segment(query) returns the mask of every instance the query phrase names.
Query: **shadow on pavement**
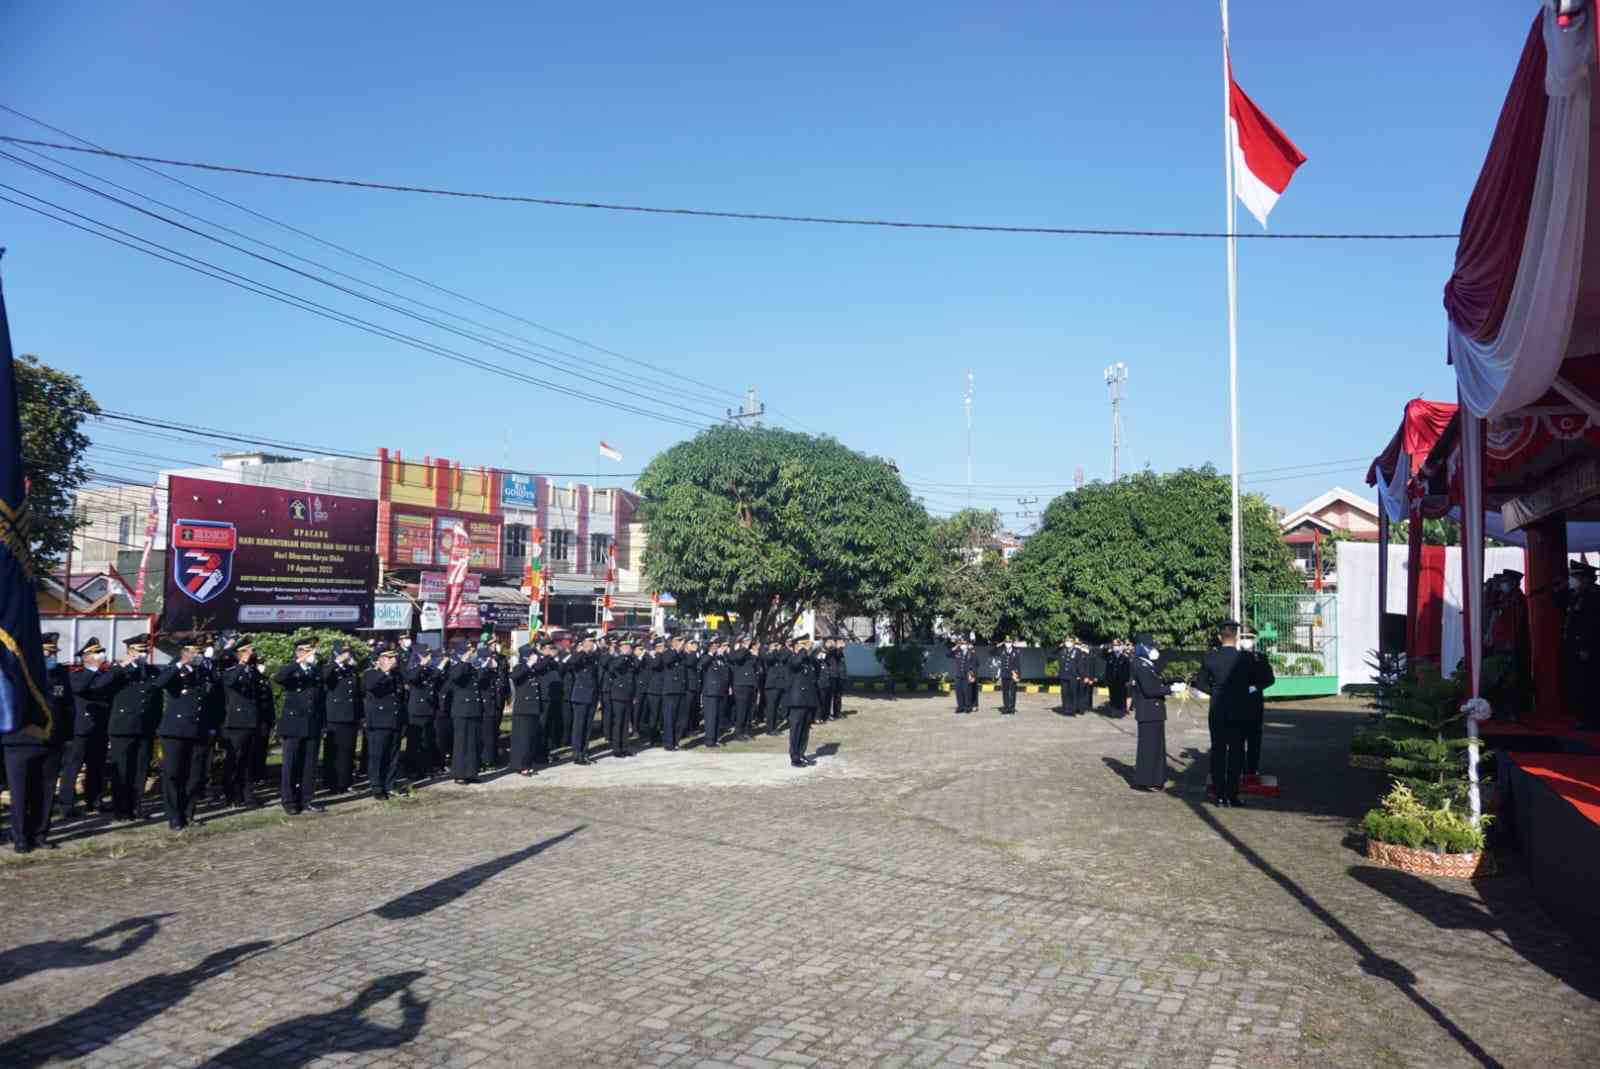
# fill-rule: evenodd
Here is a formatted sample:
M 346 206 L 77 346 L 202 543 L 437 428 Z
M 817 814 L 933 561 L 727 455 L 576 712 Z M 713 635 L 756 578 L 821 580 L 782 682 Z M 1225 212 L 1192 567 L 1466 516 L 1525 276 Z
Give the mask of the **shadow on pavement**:
M 821 758 L 833 757 L 840 751 L 840 745 L 838 742 L 830 742 L 816 748 L 813 752 L 814 757 Z
M 1493 937 L 1545 972 L 1592 999 L 1600 999 L 1600 967 L 1578 944 L 1565 940 L 1534 904 L 1531 891 L 1518 874 L 1509 874 L 1472 881 L 1476 894 L 1459 893 L 1403 871 L 1359 864 L 1348 869 L 1351 878 L 1407 908 L 1439 929 L 1483 932 Z
M 0 952 L 0 986 L 36 972 L 96 966 L 118 960 L 135 952 L 148 942 L 159 930 L 161 921 L 174 914 L 163 913 L 130 918 L 110 925 L 86 936 L 64 940 L 50 940 L 13 948 Z M 103 947 L 93 945 L 108 940 L 115 936 L 122 936 L 114 946 Z
M 1244 860 L 1276 884 L 1359 956 L 1359 966 L 1369 975 L 1389 982 L 1440 1027 L 1474 1060 L 1484 1067 L 1503 1067 L 1501 1063 L 1486 1051 L 1458 1024 L 1418 990 L 1418 978 L 1404 964 L 1379 954 L 1359 936 L 1291 878 L 1275 867 L 1219 821 L 1200 801 L 1192 800 L 1188 803 L 1197 817 L 1208 826 Z
M 213 953 L 186 971 L 153 974 L 112 991 L 93 1004 L 58 1021 L 20 1035 L 0 1045 L 0 1065 L 10 1069 L 32 1069 L 58 1057 L 82 1058 L 131 1032 L 185 999 L 198 985 L 228 970 L 242 959 L 272 946 L 268 940 L 240 944 Z
M 581 824 L 567 831 L 466 869 L 400 896 L 371 910 L 372 914 L 387 920 L 403 920 L 423 915 L 453 902 L 502 872 L 577 834 L 588 826 Z
M 418 999 L 409 987 L 426 973 L 412 970 L 385 976 L 369 983 L 348 1006 L 325 1013 L 307 1014 L 272 1025 L 214 1056 L 204 1065 L 251 1067 L 269 1064 L 277 1069 L 293 1069 L 331 1055 L 348 1055 L 396 1048 L 417 1038 L 426 1020 L 429 1003 Z M 366 1020 L 366 1011 L 398 994 L 402 1020 L 394 1027 Z

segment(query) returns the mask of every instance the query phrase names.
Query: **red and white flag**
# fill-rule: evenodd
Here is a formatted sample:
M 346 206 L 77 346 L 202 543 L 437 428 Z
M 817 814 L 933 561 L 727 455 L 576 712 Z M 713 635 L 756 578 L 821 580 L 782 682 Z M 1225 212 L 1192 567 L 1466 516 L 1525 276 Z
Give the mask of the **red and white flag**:
M 1241 88 L 1232 75 L 1230 58 L 1228 67 L 1229 89 L 1229 107 L 1228 126 L 1232 155 L 1235 192 L 1239 199 L 1265 229 L 1270 212 L 1298 168 L 1308 159 Z
M 158 523 L 158 486 L 153 486 L 150 493 L 147 520 L 136 588 L 132 598 L 134 612 L 142 611 L 147 581 L 149 563 Z
M 623 458 L 621 453 L 602 440 L 599 444 L 599 451 L 600 455 L 610 460 L 617 462 L 621 462 Z

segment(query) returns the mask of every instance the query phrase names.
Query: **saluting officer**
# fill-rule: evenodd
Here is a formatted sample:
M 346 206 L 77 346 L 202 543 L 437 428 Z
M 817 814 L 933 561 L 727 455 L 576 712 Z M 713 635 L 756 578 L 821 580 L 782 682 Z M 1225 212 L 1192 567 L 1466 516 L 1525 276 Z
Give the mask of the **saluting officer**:
M 765 703 L 766 735 L 775 736 L 779 731 L 778 725 L 785 715 L 785 703 L 790 681 L 788 658 L 791 652 L 783 643 L 772 643 L 765 655 L 764 697 Z
M 484 770 L 499 767 L 499 739 L 508 693 L 508 672 L 497 646 L 490 644 L 485 647 L 485 657 L 492 661 L 494 670 L 491 689 L 485 690 L 480 686 L 482 700 L 480 738 L 480 765 Z
M 815 761 L 806 756 L 812 719 L 816 712 L 819 700 L 818 676 L 822 661 L 813 653 L 811 638 L 798 641 L 788 660 L 789 686 L 785 701 L 789 719 L 789 749 L 791 764 L 796 767 L 806 767 Z
M 256 749 L 262 742 L 263 713 L 262 690 L 271 691 L 251 641 L 243 640 L 234 649 L 236 663 L 223 671 L 221 679 L 225 708 L 221 734 L 224 757 L 223 792 L 227 803 L 254 808 L 258 805 L 252 785 Z
M 285 693 L 277 730 L 282 744 L 281 803 L 287 814 L 298 815 L 306 811 L 321 813 L 325 807 L 313 800 L 317 785 L 318 745 L 324 732 L 325 694 L 322 674 L 317 669 L 315 643 L 302 642 L 295 645 L 294 662 L 281 666 L 273 677 Z
M 546 744 L 540 677 L 535 665 L 540 656 L 538 648 L 531 641 L 518 648 L 516 661 L 509 674 L 513 692 L 509 766 L 523 776 L 533 776 L 535 765 L 547 764 Z
M 997 668 L 1001 683 L 1002 703 L 1000 711 L 1001 715 L 1014 715 L 1016 711 L 1017 688 L 1020 681 L 1020 671 L 1021 661 L 1020 652 L 1016 649 L 1014 637 L 1007 636 L 997 658 Z
M 212 721 L 208 702 L 209 672 L 200 656 L 202 648 L 196 640 L 182 646 L 178 660 L 164 667 L 156 677 L 156 684 L 166 692 L 165 708 L 159 728 L 163 751 L 162 768 L 163 805 L 169 828 L 176 831 L 186 828 L 192 820 L 196 803 L 204 786 L 209 756 L 209 741 L 219 725 Z
M 624 641 L 617 654 L 609 660 L 607 667 L 609 685 L 604 699 L 603 720 L 610 751 L 614 757 L 628 757 L 633 756 L 627 745 L 628 726 L 635 706 L 639 666 L 631 642 Z
M 406 685 L 406 707 L 407 715 L 405 761 L 408 778 L 415 783 L 427 778 L 439 765 L 437 741 L 434 734 L 438 700 L 438 670 L 435 666 L 433 650 L 426 646 L 419 648 L 412 646 L 401 676 Z M 409 641 L 402 638 L 402 645 Z
M 361 687 L 360 672 L 349 644 L 340 640 L 333 645 L 333 656 L 324 672 L 326 723 L 323 776 L 325 786 L 334 794 L 344 794 L 350 790 L 355 779 L 355 762 L 361 715 Z
M 155 731 L 160 719 L 161 693 L 155 682 L 157 670 L 149 661 L 147 646 L 149 635 L 143 634 L 124 640 L 125 656 L 113 673 L 108 731 L 110 750 L 112 810 L 115 819 L 129 821 L 139 818 L 152 753 Z
M 970 714 L 977 710 L 979 689 L 978 678 L 979 663 L 975 650 L 967 639 L 960 639 L 954 663 L 955 687 L 957 702 L 956 712 Z
M 733 706 L 733 737 L 735 741 L 747 741 L 751 739 L 752 718 L 755 700 L 759 685 L 760 659 L 751 648 L 751 639 L 741 634 L 727 658 L 732 671 L 731 687 Z
M 570 733 L 568 740 L 572 753 L 573 762 L 578 765 L 590 765 L 588 749 L 596 704 L 600 696 L 600 682 L 598 658 L 593 637 L 584 637 L 578 649 L 567 661 L 564 687 Z
M 373 666 L 364 672 L 361 679 L 363 706 L 368 736 L 367 748 L 369 788 L 374 798 L 381 801 L 387 800 L 394 789 L 399 755 L 399 745 L 405 717 L 404 681 L 396 666 L 396 652 L 385 647 L 377 650 Z
M 705 659 L 700 668 L 700 700 L 704 715 L 704 739 L 707 748 L 719 748 L 728 703 L 731 693 L 733 670 L 727 659 L 725 646 L 720 639 L 712 639 Z
M 80 770 L 84 776 L 84 799 L 86 811 L 93 813 L 100 807 L 106 786 L 106 769 L 109 750 L 108 724 L 114 675 L 107 662 L 104 649 L 98 639 L 90 638 L 78 651 L 81 668 L 69 674 L 68 681 L 74 704 L 72 735 L 63 757 L 61 781 L 57 801 L 65 816 L 76 816 L 76 785 Z
M 451 775 L 456 783 L 462 785 L 477 782 L 479 768 L 482 701 L 479 685 L 479 676 L 484 667 L 479 656 L 476 639 L 458 645 L 452 655 L 452 662 L 446 673 L 454 733 L 451 763 Z

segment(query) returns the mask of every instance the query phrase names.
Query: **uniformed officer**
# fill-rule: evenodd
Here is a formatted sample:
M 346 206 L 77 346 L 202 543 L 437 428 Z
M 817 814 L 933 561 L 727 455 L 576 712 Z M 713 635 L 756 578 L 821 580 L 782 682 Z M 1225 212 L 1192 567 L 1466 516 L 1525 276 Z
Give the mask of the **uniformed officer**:
M 1239 786 L 1244 764 L 1244 739 L 1250 711 L 1249 698 L 1251 688 L 1266 689 L 1265 658 L 1244 657 L 1238 647 L 1239 623 L 1230 619 L 1219 627 L 1218 646 L 1203 657 L 1194 685 L 1209 696 L 1208 723 L 1212 737 L 1211 785 L 1217 804 L 1222 807 L 1243 807 L 1239 797 Z
M 1021 655 L 1015 644 L 1015 638 L 1007 636 L 997 658 L 997 670 L 1001 684 L 1002 702 L 1000 713 L 1004 715 L 1015 715 L 1017 691 L 1020 679 Z
M 108 730 L 110 754 L 112 810 L 114 819 L 126 821 L 138 820 L 152 754 L 154 737 L 161 715 L 161 692 L 154 682 L 158 671 L 149 661 L 147 633 L 124 640 L 125 656 L 113 672 Z
M 1165 744 L 1166 698 L 1172 690 L 1162 678 L 1157 668 L 1160 652 L 1152 636 L 1142 634 L 1137 636 L 1132 671 L 1134 713 L 1137 724 L 1137 743 L 1134 787 L 1144 791 L 1160 791 L 1165 784 L 1167 774 Z
M 1600 726 L 1600 589 L 1596 585 L 1596 569 L 1583 561 L 1575 560 L 1569 566 L 1569 591 L 1566 597 L 1566 612 L 1564 642 L 1567 663 L 1568 705 L 1586 728 Z
M 367 744 L 369 788 L 373 797 L 381 801 L 387 800 L 395 789 L 401 739 L 406 715 L 403 677 L 396 667 L 397 659 L 395 650 L 385 647 L 375 651 L 374 665 L 361 675 L 362 704 L 368 737 Z
M 813 651 L 812 641 L 809 637 L 798 642 L 788 661 L 789 688 L 784 701 L 789 717 L 789 751 L 791 764 L 796 767 L 805 767 L 814 764 L 814 760 L 806 756 L 812 719 L 818 707 L 819 699 L 818 675 L 823 661 Z
M 607 663 L 608 687 L 604 698 L 603 717 L 606 736 L 611 754 L 616 757 L 628 757 L 633 756 L 627 745 L 628 725 L 633 716 L 638 681 L 639 661 L 634 657 L 632 642 L 622 642 L 618 652 Z
M 713 639 L 700 670 L 700 699 L 704 717 L 704 739 L 707 748 L 719 748 L 732 693 L 733 668 L 728 659 L 726 645 L 721 639 Z
M 64 755 L 57 804 L 65 816 L 76 816 L 76 787 L 79 774 L 83 773 L 85 810 L 92 813 L 100 808 L 106 785 L 106 769 L 109 750 L 108 728 L 110 709 L 109 703 L 114 677 L 99 639 L 91 638 L 77 651 L 81 668 L 69 674 L 68 679 L 75 707 L 72 734 Z
M 450 771 L 454 746 L 454 725 L 452 713 L 454 690 L 450 683 L 449 674 L 456 660 L 456 651 L 446 654 L 442 649 L 434 658 L 436 662 L 434 724 L 433 733 L 435 745 L 436 770 L 442 773 Z
M 346 641 L 334 642 L 333 655 L 322 674 L 325 691 L 326 733 L 323 751 L 323 783 L 333 795 L 350 792 L 355 780 L 357 744 L 362 716 L 360 671 L 353 651 Z
M 978 657 L 969 640 L 962 639 L 959 643 L 954 665 L 955 689 L 957 704 L 956 712 L 970 714 L 977 710 L 979 689 L 978 676 Z
M 509 766 L 524 777 L 535 775 L 535 766 L 547 764 L 540 677 L 535 665 L 541 656 L 538 647 L 530 642 L 519 647 L 515 662 L 510 671 L 510 678 L 513 691 Z
M 659 655 L 658 660 L 662 670 L 661 697 L 660 702 L 662 731 L 666 751 L 677 751 L 681 732 L 686 729 L 687 710 L 688 673 L 685 661 L 684 642 L 681 637 L 674 637 L 670 642 L 668 648 Z
M 644 710 L 641 734 L 649 744 L 658 745 L 662 742 L 663 723 L 662 716 L 662 701 L 665 673 L 664 655 L 668 646 L 662 638 L 656 638 L 650 651 L 642 661 L 641 668 L 644 684 Z
M 482 699 L 479 677 L 486 670 L 493 671 L 480 657 L 476 640 L 470 640 L 463 645 L 458 645 L 447 673 L 454 736 L 451 763 L 451 774 L 456 784 L 477 783 L 479 770 Z
M 752 737 L 752 715 L 759 684 L 760 659 L 751 648 L 751 641 L 748 636 L 740 635 L 727 658 L 732 671 L 731 688 L 733 707 L 733 737 L 735 741 L 749 741 Z
M 1071 715 L 1076 712 L 1076 699 L 1078 672 L 1076 663 L 1078 655 L 1077 648 L 1072 636 L 1068 635 L 1062 641 L 1058 654 L 1058 680 L 1061 697 L 1059 709 L 1061 713 Z
M 279 668 L 273 677 L 285 693 L 277 730 L 282 744 L 281 805 L 290 816 L 306 812 L 321 813 L 325 807 L 313 800 L 317 787 L 318 745 L 324 732 L 325 698 L 323 675 L 318 670 L 315 643 L 301 642 L 296 645 L 293 662 Z
M 830 654 L 828 672 L 832 682 L 831 692 L 832 708 L 829 714 L 833 720 L 841 719 L 843 715 L 843 696 L 847 686 L 849 677 L 846 659 L 846 640 L 836 639 Z
M 568 742 L 571 748 L 573 762 L 578 765 L 590 765 L 588 749 L 596 705 L 600 697 L 601 689 L 599 659 L 593 637 L 585 637 L 580 643 L 578 649 L 567 661 L 564 688 L 570 732 Z
M 1248 661 L 1252 679 L 1245 696 L 1243 777 L 1254 779 L 1259 776 L 1265 712 L 1265 690 L 1277 681 L 1268 657 L 1256 648 L 1255 635 L 1242 633 L 1239 640 L 1242 658 Z
M 563 662 L 560 649 L 556 641 L 546 638 L 542 643 L 539 656 L 534 665 L 534 672 L 539 682 L 539 695 L 546 731 L 544 747 L 541 751 L 540 763 L 549 764 L 556 747 L 550 744 L 550 724 L 560 729 L 564 723 L 565 705 Z
M 154 681 L 166 694 L 165 707 L 159 727 L 162 749 L 162 788 L 163 806 L 169 829 L 180 832 L 191 823 L 196 805 L 203 790 L 209 759 L 209 742 L 220 725 L 211 721 L 208 705 L 209 672 L 201 657 L 203 647 L 197 639 L 182 645 L 178 659 L 161 669 Z
M 785 715 L 784 707 L 789 684 L 788 658 L 791 651 L 781 643 L 772 643 L 765 655 L 764 699 L 767 736 L 776 736 L 779 732 L 779 725 Z
M 41 637 L 47 677 L 37 682 L 49 707 L 48 723 L 32 696 L 19 696 L 15 704 L 18 718 L 11 731 L 0 737 L 8 787 L 10 791 L 13 849 L 22 854 L 48 845 L 52 796 L 67 741 L 73 736 L 74 708 L 67 668 L 58 662 L 58 632 L 45 632 Z
M 493 662 L 494 672 L 491 689 L 487 692 L 480 688 L 483 703 L 480 717 L 480 767 L 486 770 L 499 767 L 499 741 L 508 691 L 508 670 L 498 648 L 492 644 L 485 647 L 484 655 Z
M 263 710 L 262 691 L 267 691 L 270 704 L 270 686 L 250 640 L 246 639 L 234 647 L 235 664 L 223 671 L 221 680 L 224 699 L 224 715 L 221 732 L 222 747 L 224 756 L 223 787 L 224 798 L 228 803 L 253 808 L 258 806 L 252 782 L 257 747 L 262 744 Z
M 406 714 L 405 765 L 408 777 L 414 784 L 426 778 L 439 766 L 437 742 L 434 734 L 438 700 L 438 672 L 432 648 L 412 646 L 408 652 L 396 655 L 408 657 L 401 671 L 406 688 Z M 408 639 L 402 639 L 402 644 L 408 644 Z
M 689 736 L 702 721 L 703 707 L 702 701 L 701 678 L 706 657 L 702 652 L 700 643 L 692 638 L 684 643 L 681 662 L 685 675 L 685 692 L 679 708 L 680 730 L 680 741 Z

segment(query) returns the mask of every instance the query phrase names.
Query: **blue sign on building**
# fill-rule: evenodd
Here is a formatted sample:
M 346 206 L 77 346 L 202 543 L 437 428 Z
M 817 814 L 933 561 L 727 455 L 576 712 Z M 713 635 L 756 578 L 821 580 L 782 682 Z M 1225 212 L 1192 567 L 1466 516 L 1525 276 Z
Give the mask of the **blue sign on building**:
M 532 476 L 521 476 L 508 473 L 502 476 L 501 503 L 503 507 L 523 508 L 532 510 L 537 508 L 537 484 Z

